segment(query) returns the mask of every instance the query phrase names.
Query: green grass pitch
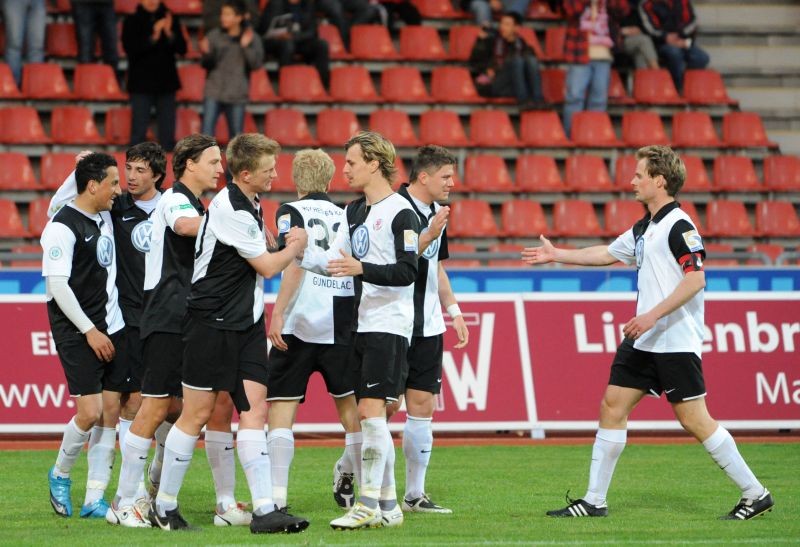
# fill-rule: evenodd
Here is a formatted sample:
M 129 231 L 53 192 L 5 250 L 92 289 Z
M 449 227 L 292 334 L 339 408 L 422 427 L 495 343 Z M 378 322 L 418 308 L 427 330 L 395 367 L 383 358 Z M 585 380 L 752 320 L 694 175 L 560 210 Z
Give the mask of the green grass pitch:
M 56 516 L 49 506 L 46 476 L 56 451 L 0 451 L 4 491 L 0 501 L 0 545 L 90 545 L 94 547 L 155 544 L 206 545 L 258 543 L 319 545 L 332 544 L 395 545 L 399 544 L 546 545 L 581 544 L 610 545 L 694 544 L 711 545 L 800 544 L 800 443 L 764 443 L 739 445 L 742 453 L 761 480 L 771 489 L 777 505 L 771 513 L 748 522 L 717 521 L 717 517 L 733 508 L 739 493 L 698 444 L 651 445 L 630 443 L 619 462 L 609 498 L 610 516 L 604 519 L 550 519 L 544 511 L 563 506 L 567 488 L 575 498 L 585 493 L 591 446 L 468 446 L 435 448 L 426 486 L 436 502 L 454 508 L 454 515 L 407 514 L 402 527 L 344 532 L 330 530 L 329 521 L 341 514 L 334 505 L 330 491 L 331 467 L 341 451 L 333 448 L 301 447 L 297 449 L 289 485 L 290 510 L 309 519 L 312 525 L 303 533 L 294 535 L 251 535 L 247 528 L 216 528 L 212 525 L 213 489 L 205 454 L 198 449 L 180 495 L 182 514 L 200 530 L 170 533 L 155 529 L 120 529 L 101 520 L 87 521 L 76 517 L 83 498 L 86 473 L 85 453 L 73 473 L 73 501 L 75 516 L 67 519 Z M 397 449 L 398 494 L 402 495 L 404 478 L 402 450 Z M 237 475 L 237 499 L 250 501 L 240 468 Z M 107 495 L 113 494 L 120 460 L 118 455 L 112 484 Z

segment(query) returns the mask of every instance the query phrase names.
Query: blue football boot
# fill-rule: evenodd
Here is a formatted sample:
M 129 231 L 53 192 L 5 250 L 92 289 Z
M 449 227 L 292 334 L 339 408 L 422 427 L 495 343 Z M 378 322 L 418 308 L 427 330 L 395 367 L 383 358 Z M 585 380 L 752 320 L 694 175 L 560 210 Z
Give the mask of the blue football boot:
M 55 512 L 60 516 L 69 517 L 72 515 L 71 493 L 71 479 L 67 478 L 62 478 L 54 476 L 54 466 L 48 471 L 48 476 L 50 495 L 50 502 Z

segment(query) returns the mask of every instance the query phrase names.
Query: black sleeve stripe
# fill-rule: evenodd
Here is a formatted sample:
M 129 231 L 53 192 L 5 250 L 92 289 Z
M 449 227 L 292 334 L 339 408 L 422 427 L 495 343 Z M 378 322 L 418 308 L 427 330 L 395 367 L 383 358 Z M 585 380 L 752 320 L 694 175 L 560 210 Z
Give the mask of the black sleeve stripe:
M 442 233 L 440 246 L 438 256 L 438 260 L 445 260 L 449 258 L 448 241 L 446 227 Z
M 684 219 L 679 219 L 672 227 L 668 238 L 670 249 L 676 261 L 680 263 L 681 258 L 689 254 L 696 253 L 700 253 L 701 257 L 705 259 L 705 251 L 696 229 L 691 223 Z M 694 231 L 700 243 L 700 248 L 690 248 L 684 234 Z
M 303 217 L 295 208 L 288 204 L 282 204 L 275 213 L 275 225 L 279 227 L 279 218 L 287 214 L 290 214 L 290 227 L 304 227 Z M 279 232 L 277 240 L 279 249 L 285 248 L 285 234 Z

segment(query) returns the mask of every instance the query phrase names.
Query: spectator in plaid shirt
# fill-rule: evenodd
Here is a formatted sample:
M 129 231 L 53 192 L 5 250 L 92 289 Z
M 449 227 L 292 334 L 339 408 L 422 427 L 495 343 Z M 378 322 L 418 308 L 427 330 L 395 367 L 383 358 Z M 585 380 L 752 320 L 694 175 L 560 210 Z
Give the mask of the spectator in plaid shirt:
M 571 120 L 574 113 L 583 110 L 606 111 L 611 64 L 613 60 L 612 49 L 619 41 L 619 21 L 629 13 L 630 8 L 627 0 L 563 0 L 563 9 L 568 25 L 565 46 L 565 60 L 570 64 L 566 78 L 566 100 L 564 110 L 564 125 L 568 135 L 571 129 Z

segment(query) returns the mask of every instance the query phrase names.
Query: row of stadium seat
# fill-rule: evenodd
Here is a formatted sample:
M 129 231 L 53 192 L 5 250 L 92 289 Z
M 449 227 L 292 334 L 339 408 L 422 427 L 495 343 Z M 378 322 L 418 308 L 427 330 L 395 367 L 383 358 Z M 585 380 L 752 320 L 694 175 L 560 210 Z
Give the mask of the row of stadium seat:
M 600 223 L 593 204 L 589 201 L 573 199 L 556 201 L 551 208 L 552 227 L 548 221 L 546 207 L 534 200 L 506 200 L 500 208 L 500 225 L 496 223 L 491 207 L 485 200 L 461 199 L 451 203 L 451 213 L 448 225 L 448 233 L 455 238 L 535 237 L 543 233 L 563 237 L 580 238 L 611 237 L 625 231 L 643 216 L 644 210 L 639 202 L 628 200 L 614 200 L 603 204 L 604 225 Z M 701 223 L 697 209 L 692 202 L 686 201 L 681 204 L 705 236 L 712 237 L 770 237 L 787 238 L 800 236 L 800 221 L 792 203 L 777 201 L 762 201 L 755 205 L 755 223 L 751 222 L 744 204 L 738 201 L 724 200 L 711 200 L 706 207 L 705 223 Z M 38 237 L 47 221 L 46 214 L 49 202 L 49 196 L 31 201 L 28 206 L 28 226 L 24 224 L 17 205 L 12 201 L 0 198 L 0 238 Z M 261 202 L 267 224 L 274 231 L 274 215 L 280 202 L 264 198 Z
M 517 148 L 521 147 L 544 148 L 637 148 L 646 144 L 669 144 L 677 148 L 777 148 L 776 144 L 768 140 L 761 118 L 756 112 L 729 112 L 723 116 L 721 141 L 708 112 L 678 112 L 672 116 L 672 138 L 668 137 L 660 117 L 652 112 L 627 111 L 622 118 L 622 140 L 618 139 L 609 115 L 604 112 L 579 112 L 574 115 L 571 140 L 567 138 L 557 113 L 550 111 L 531 111 L 522 113 L 519 120 L 519 137 L 508 112 L 500 110 L 474 109 L 469 116 L 469 137 L 458 114 L 451 110 L 428 110 L 420 114 L 418 139 L 410 114 L 401 110 L 374 110 L 369 118 L 369 128 L 383 133 L 399 147 L 414 147 L 422 143 L 433 143 L 451 147 Z M 21 106 L 0 108 L 0 144 L 127 144 L 129 137 L 131 111 L 127 107 L 106 109 L 105 137 L 101 136 L 88 106 L 54 106 L 50 116 L 51 136 L 47 135 L 35 107 Z M 325 109 L 308 119 L 300 109 L 282 108 L 266 111 L 263 131 L 285 146 L 339 146 L 361 128 L 355 112 L 347 109 Z M 200 113 L 192 108 L 179 108 L 177 114 L 176 136 L 180 138 L 200 129 Z M 245 127 L 246 131 L 259 131 L 253 113 L 248 112 Z M 309 121 L 316 121 L 317 136 L 312 135 Z

